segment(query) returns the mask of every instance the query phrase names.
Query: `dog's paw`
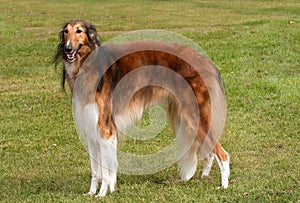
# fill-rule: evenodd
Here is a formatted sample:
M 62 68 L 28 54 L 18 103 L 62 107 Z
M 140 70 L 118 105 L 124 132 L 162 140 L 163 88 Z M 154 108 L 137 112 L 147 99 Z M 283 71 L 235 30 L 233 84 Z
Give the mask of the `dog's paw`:
M 90 191 L 87 193 L 82 194 L 85 196 L 94 196 L 96 194 L 94 192 Z

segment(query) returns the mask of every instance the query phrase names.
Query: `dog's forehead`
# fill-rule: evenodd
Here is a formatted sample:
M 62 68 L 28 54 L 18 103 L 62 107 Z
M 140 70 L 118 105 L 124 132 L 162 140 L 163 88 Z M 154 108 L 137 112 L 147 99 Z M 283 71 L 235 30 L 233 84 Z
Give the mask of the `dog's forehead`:
M 71 29 L 76 31 L 77 30 L 82 29 L 80 30 L 85 30 L 86 29 L 83 23 L 81 22 L 77 22 L 75 23 L 69 23 L 66 27 L 67 29 Z

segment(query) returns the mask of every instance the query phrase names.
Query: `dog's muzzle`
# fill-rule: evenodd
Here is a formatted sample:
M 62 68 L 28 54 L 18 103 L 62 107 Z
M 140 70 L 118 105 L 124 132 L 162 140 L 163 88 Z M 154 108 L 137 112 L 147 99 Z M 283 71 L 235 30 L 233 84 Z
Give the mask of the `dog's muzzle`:
M 74 62 L 76 59 L 76 55 L 80 49 L 82 45 L 83 44 L 79 44 L 77 48 L 74 50 L 71 44 L 71 43 L 68 42 L 68 44 L 67 42 L 64 48 L 65 54 L 66 52 L 67 60 L 70 62 Z

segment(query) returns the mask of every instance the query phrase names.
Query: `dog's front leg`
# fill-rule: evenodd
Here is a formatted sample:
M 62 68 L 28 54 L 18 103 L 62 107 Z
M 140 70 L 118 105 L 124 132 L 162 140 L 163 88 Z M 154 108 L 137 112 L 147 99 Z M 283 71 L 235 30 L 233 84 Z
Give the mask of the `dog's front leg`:
M 87 195 L 95 195 L 98 188 L 99 183 L 102 178 L 101 175 L 101 158 L 100 154 L 101 152 L 101 148 L 99 138 L 101 138 L 101 136 L 98 127 L 98 108 L 96 104 L 87 104 L 83 112 L 82 125 L 78 125 L 80 130 L 82 127 L 84 133 L 89 155 L 90 159 L 91 171 L 92 175 L 90 189 Z
M 117 139 L 116 135 L 112 135 L 109 139 L 106 139 L 101 137 L 100 144 L 100 155 L 101 165 L 102 181 L 100 190 L 97 196 L 102 197 L 106 195 L 109 186 L 110 192 L 113 192 L 115 188 L 116 180 L 117 166 L 118 168 L 117 157 Z
M 100 181 L 102 177 L 101 178 L 101 173 L 100 154 L 100 146 L 99 142 L 93 140 L 89 140 L 88 144 L 89 158 L 90 156 L 91 173 L 92 175 L 90 189 L 87 195 L 95 195 Z

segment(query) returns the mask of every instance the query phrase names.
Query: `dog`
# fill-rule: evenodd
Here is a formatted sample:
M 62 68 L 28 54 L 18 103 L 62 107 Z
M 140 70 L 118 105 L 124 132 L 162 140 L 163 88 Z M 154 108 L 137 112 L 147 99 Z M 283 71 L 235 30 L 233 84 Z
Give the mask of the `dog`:
M 74 20 L 66 23 L 59 35 L 60 40 L 55 57 L 56 65 L 62 61 L 63 67 L 63 73 L 62 86 L 66 80 L 72 93 L 76 125 L 87 147 L 90 159 L 92 179 L 88 195 L 95 195 L 101 181 L 101 186 L 97 196 L 105 196 L 108 190 L 114 192 L 117 179 L 116 174 L 118 169 L 117 152 L 117 144 L 120 131 L 124 131 L 141 118 L 145 109 L 152 105 L 164 103 L 167 111 L 169 120 L 176 136 L 178 143 L 179 168 L 181 180 L 189 180 L 195 174 L 199 157 L 203 158 L 204 162 L 202 177 L 209 175 L 214 159 L 217 160 L 221 173 L 221 186 L 227 189 L 230 172 L 229 161 L 229 155 L 219 143 L 218 138 L 222 132 L 225 121 L 226 107 L 225 92 L 219 71 L 210 60 L 188 47 L 161 42 L 143 41 L 130 42 L 122 44 L 113 44 L 101 45 L 95 26 L 82 20 Z M 119 93 L 129 89 L 134 90 L 134 94 L 114 94 L 119 85 L 129 74 L 131 79 L 124 82 Z M 168 77 L 170 72 L 174 73 L 175 77 Z M 170 88 L 175 88 L 174 92 L 170 93 Z M 161 87 L 165 81 L 167 86 Z M 133 74 L 139 70 L 138 74 Z M 162 85 L 154 85 L 158 83 Z

